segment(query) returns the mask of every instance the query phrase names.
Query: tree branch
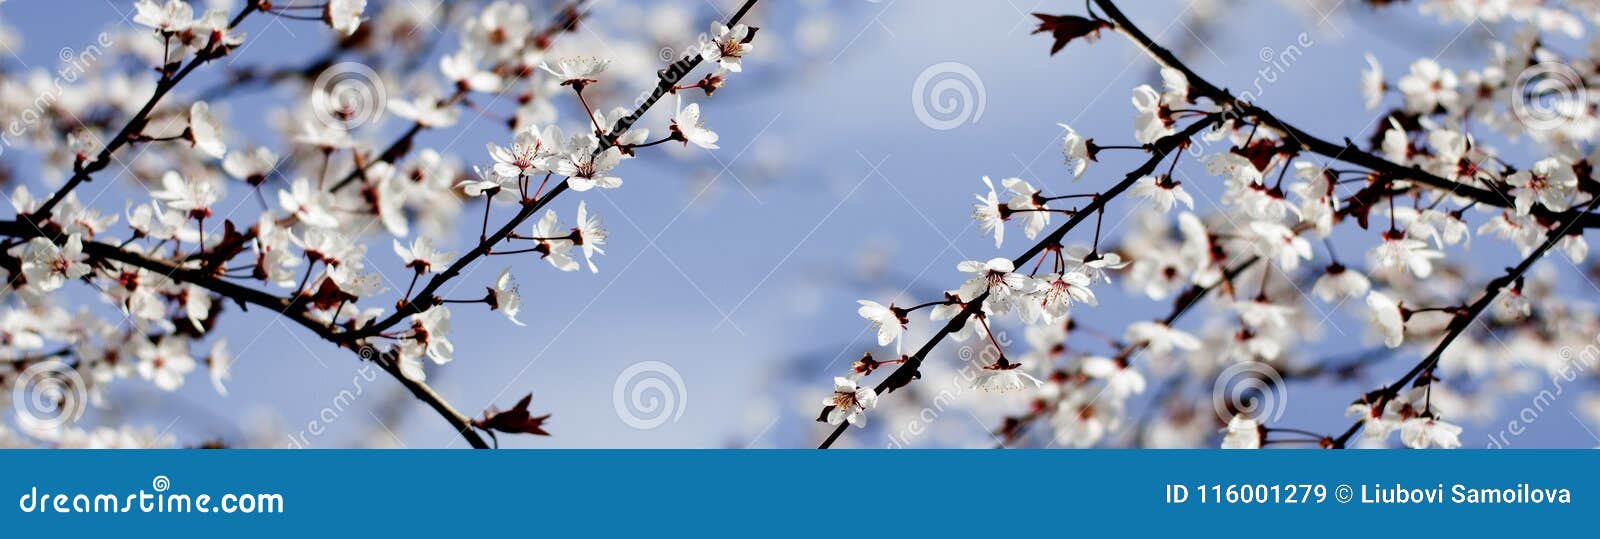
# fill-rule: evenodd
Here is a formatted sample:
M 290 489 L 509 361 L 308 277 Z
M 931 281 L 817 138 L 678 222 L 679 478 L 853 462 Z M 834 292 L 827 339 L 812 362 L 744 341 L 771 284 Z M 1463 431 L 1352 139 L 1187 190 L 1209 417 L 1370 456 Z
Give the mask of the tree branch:
M 1065 235 L 1091 216 L 1100 212 L 1108 202 L 1129 188 L 1142 177 L 1151 174 L 1164 159 L 1187 144 L 1190 139 L 1221 119 L 1220 114 L 1212 114 L 1187 126 L 1181 131 L 1158 140 L 1148 147 L 1151 155 L 1143 164 L 1126 174 L 1123 179 L 1073 214 L 1069 220 L 1041 239 L 1012 262 L 1017 267 L 1022 267 L 1035 256 L 1054 246 L 1059 246 Z M 949 335 L 963 328 L 969 318 L 980 311 L 989 293 L 967 300 L 965 308 L 936 332 L 933 336 L 900 366 L 874 388 L 875 393 L 881 394 L 907 384 L 918 375 L 918 369 L 932 349 Z M 849 427 L 849 423 L 840 423 L 820 445 L 818 449 L 828 449 Z
M 1226 90 L 1205 79 L 1142 31 L 1110 0 L 1093 0 L 1105 13 L 1113 27 L 1139 46 L 1154 60 L 1161 65 L 1181 72 L 1187 80 L 1192 91 L 1221 105 L 1231 105 L 1237 115 L 1252 118 L 1284 133 L 1302 148 L 1331 159 L 1354 164 L 1393 178 L 1412 180 L 1432 188 L 1472 199 L 1484 204 L 1504 208 L 1513 207 L 1511 198 L 1503 193 L 1454 181 L 1431 174 L 1419 168 L 1402 166 L 1377 155 L 1362 151 L 1347 139 L 1343 144 L 1337 144 L 1317 137 L 1281 119 L 1264 109 L 1238 99 Z M 1532 207 L 1532 214 L 1548 221 L 1565 221 L 1566 214 L 1578 211 L 1555 212 L 1539 203 Z M 1575 223 L 1582 228 L 1600 228 L 1600 215 L 1584 212 Z
M 215 48 L 221 44 L 211 43 L 207 48 L 197 52 L 195 57 L 171 76 L 165 76 L 167 66 L 161 66 L 163 76 L 157 83 L 153 94 L 142 107 L 101 150 L 93 161 L 78 165 L 70 179 L 37 209 L 29 215 L 19 216 L 19 218 L 37 222 L 47 220 L 57 205 L 80 184 L 90 180 L 92 174 L 110 165 L 114 153 L 128 142 L 143 129 L 149 120 L 149 116 L 161 99 L 179 83 L 203 63 L 222 56 Z M 243 8 L 230 22 L 229 29 L 236 27 L 243 19 L 259 8 L 256 0 L 248 0 Z
M 1397 381 L 1374 392 L 1385 401 L 1395 398 L 1404 387 L 1419 375 L 1435 367 L 1445 351 L 1493 302 L 1502 290 L 1524 276 L 1531 267 L 1561 241 L 1582 217 L 1595 209 L 1600 203 L 1600 197 L 1596 197 L 1585 205 L 1582 212 L 1569 212 L 1561 223 L 1547 234 L 1546 240 L 1524 258 L 1517 266 L 1508 269 L 1506 274 L 1489 282 L 1481 296 L 1462 313 L 1457 315 L 1451 322 L 1445 335 L 1433 350 Z M 1363 427 L 1364 421 L 1358 420 L 1334 440 L 1333 448 L 1344 448 L 1351 437 Z
M 481 449 L 490 447 L 472 427 L 472 419 L 456 409 L 424 382 L 415 381 L 401 375 L 393 358 L 386 356 L 370 345 L 358 345 L 351 341 L 342 341 L 325 323 L 312 319 L 305 310 L 303 301 L 286 298 L 220 278 L 206 272 L 178 266 L 166 261 L 152 258 L 113 245 L 95 241 L 83 241 L 84 252 L 92 258 L 115 261 L 158 273 L 176 281 L 185 282 L 204 288 L 233 301 L 247 311 L 250 304 L 266 308 L 297 323 L 320 337 L 357 354 L 362 359 L 372 361 L 394 377 L 399 383 L 440 414 L 472 447 Z M 0 234 L 24 240 L 42 236 L 59 244 L 66 239 L 59 234 L 47 235 L 30 224 L 17 221 L 0 221 Z
M 459 275 L 468 265 L 487 254 L 492 247 L 504 240 L 524 222 L 569 188 L 569 182 L 564 179 L 544 195 L 531 203 L 525 203 L 514 217 L 467 253 L 456 260 L 444 271 L 431 278 L 426 285 L 411 298 L 406 299 L 404 305 L 389 316 L 371 326 L 341 335 L 342 340 L 356 340 L 369 337 L 396 325 L 409 316 L 423 312 L 432 307 L 436 298 L 435 294 L 445 283 Z M 697 54 L 691 58 L 676 62 L 659 73 L 660 81 L 651 97 L 640 104 L 632 114 L 617 121 L 609 133 L 617 134 L 626 130 L 658 101 L 663 92 L 667 92 L 701 63 L 702 57 Z M 758 0 L 746 0 L 742 6 L 727 22 L 728 26 L 737 25 Z M 612 146 L 614 142 L 603 136 L 595 154 Z

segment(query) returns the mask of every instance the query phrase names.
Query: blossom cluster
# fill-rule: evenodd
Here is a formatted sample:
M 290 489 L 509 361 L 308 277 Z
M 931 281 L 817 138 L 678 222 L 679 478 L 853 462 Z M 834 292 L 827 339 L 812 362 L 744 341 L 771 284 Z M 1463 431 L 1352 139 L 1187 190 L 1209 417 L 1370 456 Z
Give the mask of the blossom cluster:
M 1369 109 L 1386 108 L 1367 149 L 1323 140 L 1293 125 L 1293 112 L 1264 110 L 1207 81 L 1136 28 L 1110 0 L 1094 0 L 1087 16 L 1038 14 L 1040 32 L 1053 35 L 1052 54 L 1111 29 L 1137 42 L 1159 65 L 1159 82 L 1132 89 L 1131 141 L 1104 145 L 1079 128 L 1061 125 L 1064 166 L 1055 180 L 985 178 L 971 217 L 999 249 L 1018 231 L 1032 244 L 1019 258 L 961 262 L 967 281 L 938 300 L 906 307 L 872 298 L 860 300 L 859 314 L 877 329 L 879 346 L 895 345 L 897 361 L 859 360 L 825 403 L 824 422 L 865 425 L 865 413 L 917 378 L 929 351 L 942 340 L 985 339 L 998 358 L 970 381 L 974 388 L 1029 394 L 1028 410 L 1007 417 L 994 433 L 1010 444 L 1045 429 L 1050 445 L 1086 447 L 1107 443 L 1131 424 L 1145 444 L 1158 446 L 1381 445 L 1398 433 L 1401 444 L 1416 448 L 1461 446 L 1462 419 L 1484 415 L 1493 396 L 1512 394 L 1540 374 L 1566 377 L 1571 369 L 1556 351 L 1581 347 L 1600 330 L 1591 303 L 1562 295 L 1552 272 L 1530 271 L 1545 253 L 1559 253 L 1577 267 L 1590 263 L 1584 231 L 1599 225 L 1600 183 L 1594 174 L 1597 109 L 1588 88 L 1596 56 L 1562 55 L 1540 33 L 1583 23 L 1555 17 L 1535 2 L 1498 15 L 1510 21 L 1541 21 L 1492 44 L 1487 67 L 1456 71 L 1426 57 L 1392 80 L 1370 54 L 1359 88 Z M 1243 365 L 1290 380 L 1361 371 L 1365 361 L 1340 366 L 1304 357 L 1326 344 L 1327 321 L 1335 316 L 1364 321 L 1376 357 L 1418 352 L 1420 362 L 1400 380 L 1362 395 L 1347 408 L 1355 426 L 1325 433 L 1279 425 L 1260 409 L 1177 381 L 1216 380 Z M 1104 330 L 1091 309 L 1114 281 L 1133 294 L 1173 303 L 1172 311 L 1118 331 Z M 931 307 L 928 321 L 945 326 L 906 355 L 900 344 L 917 310 Z M 1500 139 L 1535 143 L 1539 157 L 1522 166 L 1487 142 Z M 1507 245 L 1520 256 L 1503 265 L 1483 263 L 1473 236 Z M 1029 350 L 1009 352 L 993 327 L 1003 323 L 1022 325 Z M 1118 241 L 1101 235 L 1113 200 L 1126 214 L 1109 217 L 1134 224 Z M 886 364 L 897 365 L 870 396 L 862 393 L 861 380 Z M 1146 156 L 1132 172 L 1107 169 L 1113 153 Z M 1481 9 L 1482 2 L 1428 2 L 1423 11 Z M 1178 319 L 1203 308 L 1209 313 L 1197 329 L 1179 329 Z M 1075 247 L 1067 238 L 1093 220 L 1093 233 Z M 1161 394 L 1143 397 L 1152 378 L 1167 381 Z M 1135 402 L 1158 409 L 1151 420 L 1131 411 Z M 1196 203 L 1202 191 L 1214 207 L 1203 215 Z M 1530 83 L 1548 94 L 1528 103 Z M 827 448 L 844 431 L 841 424 L 822 446 Z M 1102 172 L 1121 181 L 1096 183 Z
M 49 363 L 48 382 L 67 381 L 63 397 L 105 407 L 106 389 L 119 379 L 139 378 L 166 392 L 179 389 L 203 366 L 217 392 L 226 395 L 234 355 L 214 330 L 228 306 L 263 307 L 393 373 L 421 399 L 439 399 L 425 384 L 428 366 L 455 360 L 452 306 L 479 304 L 519 326 L 523 302 L 516 275 L 541 258 L 559 271 L 598 270 L 609 235 L 598 212 L 579 200 L 566 223 L 549 204 L 562 193 L 621 187 L 620 165 L 652 146 L 669 143 L 715 150 L 719 136 L 707 127 L 695 92 L 708 97 L 741 70 L 741 59 L 754 50 L 755 29 L 735 21 L 712 23 L 707 39 L 675 61 L 683 67 L 711 66 L 699 84 L 677 84 L 688 72 L 659 76 L 663 91 L 635 109 L 595 110 L 612 60 L 556 45 L 588 15 L 581 0 L 543 16 L 522 2 L 490 1 L 460 21 L 454 50 L 439 54 L 437 64 L 379 74 L 354 64 L 319 65 L 323 77 L 348 78 L 303 89 L 302 100 L 273 120 L 286 147 L 247 142 L 243 132 L 229 129 L 230 112 L 219 97 L 240 89 L 230 84 L 196 97 L 174 89 L 191 75 L 245 50 L 247 36 L 237 28 L 254 13 L 324 24 L 344 49 L 363 48 L 414 58 L 429 56 L 417 33 L 449 23 L 439 2 L 392 2 L 374 14 L 363 0 L 300 3 L 247 0 L 235 14 L 217 8 L 200 13 L 185 0 L 140 0 L 125 36 L 136 63 L 155 67 L 155 78 L 112 70 L 70 87 L 49 112 L 57 119 L 29 136 L 45 171 L 71 171 L 66 181 L 46 195 L 20 184 L 7 197 L 17 217 L 1 224 L 0 264 L 10 283 L 8 304 L 0 314 L 4 387 L 38 382 L 28 369 Z M 417 134 L 456 127 L 466 112 L 489 116 L 501 96 L 515 96 L 504 144 L 490 143 L 482 154 L 451 155 L 449 147 L 424 147 Z M 473 420 L 442 401 L 428 402 L 475 445 L 483 445 L 475 430 L 545 434 L 523 400 L 516 409 Z M 80 187 L 114 162 L 123 164 L 148 193 L 113 211 L 98 209 Z M 73 427 L 74 415 L 19 422 L 31 438 L 60 446 L 143 445 L 100 437 L 171 438 L 130 434 L 87 434 Z M 473 297 L 444 297 L 469 265 L 495 255 L 511 261 Z M 466 205 L 482 205 L 483 224 L 465 252 L 445 248 Z M 677 104 L 661 139 L 634 125 L 661 98 Z M 377 106 L 410 125 L 396 137 L 358 120 Z M 30 106 L 30 87 L 7 79 L 0 91 L 6 112 Z M 64 289 L 78 282 L 113 308 L 75 307 Z M 374 242 L 394 252 L 368 256 Z M 562 109 L 581 112 L 562 126 Z M 80 403 L 58 402 L 58 412 Z

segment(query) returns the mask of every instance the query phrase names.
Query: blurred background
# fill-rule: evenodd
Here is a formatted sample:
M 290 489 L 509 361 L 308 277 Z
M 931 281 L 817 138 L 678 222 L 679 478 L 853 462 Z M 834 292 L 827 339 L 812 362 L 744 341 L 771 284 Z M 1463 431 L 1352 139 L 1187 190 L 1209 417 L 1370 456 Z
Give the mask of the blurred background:
M 458 309 L 453 335 L 457 360 L 430 372 L 429 382 L 464 412 L 509 405 L 531 390 L 535 412 L 551 414 L 548 437 L 501 437 L 507 447 L 813 447 L 829 430 L 814 419 L 836 376 L 876 344 L 854 300 L 922 302 L 958 285 L 957 261 L 1015 255 L 1023 243 L 996 250 L 968 218 L 980 177 L 1021 177 L 1052 192 L 1085 191 L 1113 183 L 1138 157 L 1112 154 L 1074 187 L 1060 156 L 1061 122 L 1106 145 L 1132 142 L 1131 88 L 1158 80 L 1152 63 L 1118 34 L 1071 45 L 1053 57 L 1030 12 L 1082 14 L 1082 2 L 792 0 L 760 2 L 746 22 L 762 28 L 743 71 L 704 104 L 706 125 L 721 135 L 720 151 L 676 148 L 623 163 L 623 189 L 570 194 L 554 206 L 568 217 L 580 198 L 604 216 L 612 234 L 598 274 L 558 272 L 533 259 L 495 259 L 469 267 L 467 290 L 512 264 L 521 282 L 527 327 L 514 327 L 495 315 Z M 1482 65 L 1491 39 L 1505 39 L 1513 23 L 1441 22 L 1404 3 L 1377 10 L 1361 2 L 1290 0 L 1142 0 L 1121 6 L 1147 31 L 1220 85 L 1255 94 L 1256 102 L 1326 139 L 1364 138 L 1380 113 L 1364 108 L 1358 82 L 1368 51 L 1396 74 L 1420 56 L 1463 67 Z M 85 424 L 139 423 L 172 435 L 180 445 L 331 447 L 462 447 L 450 428 L 385 375 L 267 313 L 228 311 L 220 329 L 239 355 L 228 397 L 217 396 L 198 372 L 174 395 L 133 379 L 112 387 L 111 406 L 89 410 Z M 1003 416 L 1025 411 L 1028 397 L 962 391 L 951 376 L 961 366 L 954 343 L 931 356 L 919 389 L 887 395 L 870 429 L 850 431 L 840 445 L 862 447 L 992 447 Z M 686 44 L 737 6 L 729 0 L 627 1 L 591 1 L 585 28 L 557 49 L 616 57 L 596 109 L 632 105 L 631 96 L 652 83 L 664 47 Z M 103 31 L 128 32 L 133 2 L 13 0 L 0 5 L 5 78 L 56 68 L 63 47 L 80 49 Z M 1343 408 L 1360 393 L 1393 379 L 1417 359 L 1412 349 L 1339 375 L 1292 381 L 1286 389 L 1284 425 L 1337 433 L 1349 424 Z M 249 43 L 228 60 L 230 68 L 303 64 L 318 58 L 334 41 L 320 25 L 261 16 L 244 23 Z M 304 80 L 244 88 L 212 103 L 237 139 L 282 146 L 273 124 L 304 101 Z M 1585 392 L 1568 389 L 1514 440 L 1514 447 L 1593 447 L 1595 420 Z M 483 144 L 511 140 L 501 121 L 473 121 L 470 109 L 455 128 L 427 132 L 417 141 L 477 165 L 490 162 Z M 1454 418 L 1467 424 L 1464 447 L 1481 447 L 1548 381 L 1535 378 L 1526 387 Z M 1074 314 L 1110 331 L 1165 313 L 1169 303 L 1105 287 L 1100 305 Z M 1360 353 L 1375 344 L 1359 317 L 1330 312 L 1322 331 L 1332 338 L 1307 361 Z M 50 188 L 63 176 L 23 150 L 0 156 L 9 181 Z M 125 197 L 143 197 L 107 172 L 93 182 L 102 211 L 120 211 Z M 1552 259 L 1540 268 L 1579 294 L 1594 294 L 1577 265 Z M 1486 280 L 1515 252 L 1487 240 L 1453 256 L 1484 257 Z M 187 97 L 230 84 L 209 65 L 176 92 Z M 1220 186 L 1196 173 L 1197 213 L 1214 213 Z M 467 205 L 451 248 L 464 250 L 482 209 Z M 383 240 L 370 251 L 379 270 L 403 275 Z M 1138 416 L 1158 411 L 1165 385 L 1154 377 Z M 1292 64 L 1273 70 L 1268 59 L 1293 44 L 1304 52 Z M 363 136 L 385 141 L 406 127 L 394 117 Z M 455 46 L 450 36 L 420 54 L 423 67 Z M 1103 445 L 1144 445 L 1136 424 Z M 670 102 L 638 124 L 664 133 Z M 928 417 L 932 396 L 947 385 L 957 389 Z M 920 343 L 930 324 L 917 316 L 908 343 Z M 1501 150 L 1528 163 L 1535 155 L 1508 142 Z M 539 21 L 556 3 L 529 1 Z M 562 101 L 564 126 L 582 117 Z M 1132 224 L 1107 220 L 1111 238 Z M 924 423 L 915 437 L 903 433 L 912 420 Z M 369 19 L 391 3 L 372 0 Z M 452 11 L 440 18 L 455 22 L 469 13 Z M 1204 326 L 1204 311 L 1184 325 Z

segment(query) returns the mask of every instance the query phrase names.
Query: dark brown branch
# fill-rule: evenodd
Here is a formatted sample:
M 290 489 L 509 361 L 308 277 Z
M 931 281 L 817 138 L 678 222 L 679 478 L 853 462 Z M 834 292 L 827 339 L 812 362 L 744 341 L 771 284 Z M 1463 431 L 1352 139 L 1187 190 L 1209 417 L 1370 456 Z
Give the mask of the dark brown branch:
M 454 408 L 425 383 L 412 380 L 401 375 L 393 358 L 384 356 L 372 345 L 358 345 L 351 341 L 340 341 L 335 333 L 323 322 L 312 319 L 306 311 L 303 302 L 279 296 L 217 277 L 204 271 L 178 267 L 167 261 L 151 258 L 113 245 L 95 241 L 83 241 L 84 252 L 92 259 L 110 260 L 152 271 L 174 280 L 200 286 L 234 302 L 244 309 L 251 305 L 266 308 L 297 323 L 322 338 L 354 352 L 363 359 L 372 361 L 391 374 L 401 384 L 436 411 L 475 448 L 490 447 L 471 426 L 471 419 Z M 30 224 L 17 221 L 0 221 L 0 234 L 21 239 L 45 237 L 59 243 L 66 239 L 58 234 L 51 236 L 44 234 Z
M 1503 289 L 1521 279 L 1532 266 L 1559 243 L 1570 231 L 1581 217 L 1594 210 L 1600 203 L 1600 197 L 1596 197 L 1585 205 L 1581 211 L 1569 212 L 1560 224 L 1549 232 L 1544 242 L 1504 275 L 1489 282 L 1480 297 L 1463 312 L 1452 320 L 1445 335 L 1433 350 L 1397 381 L 1373 393 L 1382 401 L 1393 400 L 1406 385 L 1423 373 L 1435 368 L 1446 349 L 1471 326 L 1472 322 L 1491 305 Z M 1333 448 L 1344 448 L 1351 437 L 1364 426 L 1364 421 L 1358 420 L 1334 440 Z
M 201 64 L 226 54 L 227 50 L 222 43 L 212 43 L 207 47 L 197 52 L 195 58 L 170 76 L 166 74 L 169 66 L 161 66 L 162 76 L 158 81 L 152 95 L 138 112 L 126 122 L 119 132 L 103 147 L 94 160 L 77 165 L 74 173 L 64 185 L 31 214 L 20 218 L 41 222 L 47 219 L 55 207 L 80 184 L 91 179 L 91 175 L 110 165 L 114 153 L 142 131 L 149 120 L 149 116 L 162 98 Z M 230 22 L 229 29 L 236 27 L 245 17 L 258 9 L 257 0 L 250 0 Z
M 410 151 L 415 139 L 426 126 L 419 122 L 414 122 L 410 127 L 380 152 L 375 160 L 364 162 L 358 162 L 353 170 L 329 188 L 329 192 L 336 192 L 363 178 L 367 168 L 379 162 L 393 163 Z M 586 0 L 575 0 L 558 11 L 554 21 L 532 39 L 534 46 L 540 49 L 548 49 L 553 43 L 554 37 L 562 33 L 575 30 L 583 15 L 579 10 Z M 458 87 L 454 93 L 446 99 L 447 103 L 454 106 L 465 100 L 469 92 L 468 88 Z
M 1012 262 L 1017 267 L 1021 267 L 1047 249 L 1059 246 L 1065 235 L 1091 216 L 1099 213 L 1109 201 L 1115 198 L 1144 176 L 1151 174 L 1164 159 L 1187 144 L 1191 138 L 1221 119 L 1220 115 L 1212 115 L 1189 125 L 1181 131 L 1158 140 L 1149 146 L 1150 156 L 1142 165 L 1126 174 L 1122 180 L 1078 210 L 1069 220 L 1041 239 Z M 873 389 L 880 395 L 895 388 L 903 387 L 919 376 L 918 369 L 929 353 L 946 337 L 964 327 L 968 319 L 980 311 L 989 293 L 985 292 L 976 298 L 966 299 L 967 305 L 959 314 L 950 320 L 900 366 Z M 840 423 L 820 445 L 818 449 L 828 449 L 849 427 L 849 423 Z
M 1402 166 L 1384 158 L 1361 150 L 1347 139 L 1341 145 L 1317 137 L 1279 118 L 1268 111 L 1253 104 L 1239 100 L 1229 92 L 1205 79 L 1142 31 L 1110 0 L 1092 0 L 1104 12 L 1115 29 L 1140 46 L 1150 57 L 1163 66 L 1178 70 L 1187 79 L 1192 93 L 1206 98 L 1220 105 L 1231 105 L 1235 115 L 1252 119 L 1282 132 L 1302 148 L 1325 157 L 1363 167 L 1392 178 L 1408 179 L 1459 196 L 1467 197 L 1484 204 L 1504 208 L 1512 207 L 1512 199 L 1504 193 L 1454 181 L 1431 174 L 1419 168 Z M 1548 221 L 1566 222 L 1565 214 L 1578 211 L 1557 212 L 1537 203 L 1531 210 L 1534 215 Z M 1582 228 L 1600 228 L 1600 215 L 1584 212 L 1575 223 Z
M 391 315 L 368 327 L 340 335 L 342 340 L 356 340 L 370 337 L 398 324 L 407 317 L 425 311 L 433 306 L 437 298 L 435 294 L 445 283 L 459 275 L 468 265 L 487 254 L 492 247 L 504 240 L 524 222 L 569 188 L 569 183 L 564 179 L 536 201 L 524 203 L 516 215 L 503 226 L 449 266 L 446 270 L 431 278 L 426 285 Z M 675 63 L 660 73 L 661 78 L 657 88 L 666 87 L 670 89 L 691 72 L 703 59 L 697 54 L 693 58 Z M 658 96 L 644 102 L 630 115 L 617 121 L 610 133 L 618 134 L 628 129 L 637 118 L 642 117 L 657 100 Z M 742 6 L 726 23 L 730 26 L 737 25 L 758 0 L 746 0 Z M 602 151 L 612 146 L 613 142 L 607 138 L 602 138 L 596 152 Z

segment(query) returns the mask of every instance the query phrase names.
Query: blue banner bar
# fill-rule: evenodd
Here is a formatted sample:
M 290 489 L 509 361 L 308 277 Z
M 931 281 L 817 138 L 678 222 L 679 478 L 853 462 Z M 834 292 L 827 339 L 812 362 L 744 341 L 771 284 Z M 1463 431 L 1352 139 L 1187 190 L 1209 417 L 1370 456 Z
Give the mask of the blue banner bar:
M 1348 452 L 1100 451 L 508 451 L 494 452 L 398 451 L 184 451 L 124 452 L 58 451 L 0 451 L 0 527 L 7 537 L 80 536 L 95 532 L 275 537 L 389 533 L 428 534 L 607 535 L 677 532 L 725 536 L 831 536 L 1042 532 L 1058 535 L 1099 532 L 1135 533 L 1336 535 L 1470 532 L 1590 526 L 1600 510 L 1600 453 L 1585 451 L 1352 451 Z

